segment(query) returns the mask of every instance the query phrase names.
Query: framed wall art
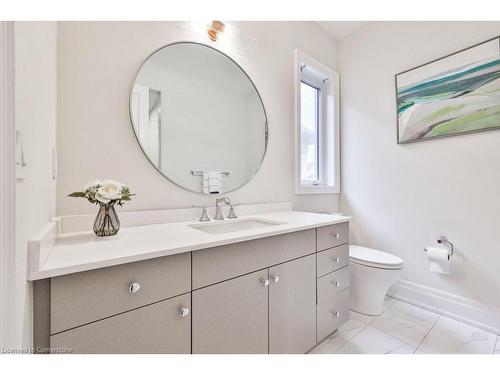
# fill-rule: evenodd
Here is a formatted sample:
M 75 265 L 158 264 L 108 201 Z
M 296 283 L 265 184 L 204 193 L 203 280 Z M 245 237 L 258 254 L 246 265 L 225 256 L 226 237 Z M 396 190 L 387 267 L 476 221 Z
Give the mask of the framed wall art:
M 407 143 L 494 129 L 500 129 L 500 36 L 395 75 L 397 107 L 397 129 L 398 143 Z

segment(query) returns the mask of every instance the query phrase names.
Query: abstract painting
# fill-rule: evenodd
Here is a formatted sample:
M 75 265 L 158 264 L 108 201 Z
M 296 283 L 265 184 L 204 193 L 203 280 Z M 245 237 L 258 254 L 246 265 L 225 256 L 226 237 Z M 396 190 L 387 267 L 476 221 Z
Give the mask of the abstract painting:
M 500 36 L 474 46 L 396 75 L 397 118 L 398 122 L 398 143 L 407 143 L 473 132 L 495 129 L 500 129 Z

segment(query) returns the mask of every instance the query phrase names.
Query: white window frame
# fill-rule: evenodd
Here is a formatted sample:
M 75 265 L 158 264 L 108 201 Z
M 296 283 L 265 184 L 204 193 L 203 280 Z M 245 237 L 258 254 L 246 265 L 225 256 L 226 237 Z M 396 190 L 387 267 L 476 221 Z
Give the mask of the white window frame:
M 325 65 L 296 48 L 295 62 L 295 187 L 296 194 L 323 194 L 340 193 L 340 127 L 339 104 L 339 74 Z M 301 181 L 301 81 L 321 88 L 321 101 L 319 135 L 320 139 L 319 156 L 320 179 L 314 183 Z M 307 72 L 307 68 L 314 71 L 313 75 Z

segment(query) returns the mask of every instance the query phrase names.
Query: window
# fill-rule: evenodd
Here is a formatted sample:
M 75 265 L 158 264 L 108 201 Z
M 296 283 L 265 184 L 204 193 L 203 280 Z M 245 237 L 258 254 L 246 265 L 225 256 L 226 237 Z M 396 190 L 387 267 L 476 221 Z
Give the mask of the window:
M 319 142 L 320 108 L 320 101 L 321 89 L 313 86 L 305 81 L 301 81 L 301 172 L 301 181 L 314 184 L 318 183 L 320 178 L 319 167 L 319 151 L 320 147 Z
M 301 52 L 297 50 L 296 59 L 296 83 L 296 165 L 296 194 L 325 193 L 340 193 L 339 147 L 338 84 L 338 74 L 327 67 Z

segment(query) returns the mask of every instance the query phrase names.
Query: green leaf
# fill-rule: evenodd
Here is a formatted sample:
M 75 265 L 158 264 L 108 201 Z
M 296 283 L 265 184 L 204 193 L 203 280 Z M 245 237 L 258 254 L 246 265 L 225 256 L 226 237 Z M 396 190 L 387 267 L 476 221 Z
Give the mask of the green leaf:
M 85 198 L 86 196 L 84 192 L 74 192 L 70 194 L 69 193 L 68 197 L 78 197 Z

